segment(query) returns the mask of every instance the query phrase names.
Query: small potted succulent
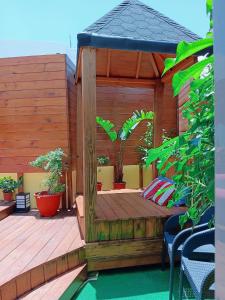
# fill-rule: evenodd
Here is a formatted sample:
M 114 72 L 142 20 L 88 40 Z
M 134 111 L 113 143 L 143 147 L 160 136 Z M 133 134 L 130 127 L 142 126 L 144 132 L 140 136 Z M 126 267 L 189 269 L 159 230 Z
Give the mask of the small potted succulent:
M 39 210 L 41 216 L 47 217 L 51 217 L 55 215 L 58 211 L 62 194 L 65 190 L 65 184 L 61 183 L 62 173 L 65 167 L 64 159 L 66 156 L 62 149 L 58 148 L 53 151 L 51 151 L 44 155 L 39 156 L 35 161 L 30 162 L 30 165 L 34 167 L 41 168 L 45 171 L 47 171 L 48 175 L 46 179 L 41 183 L 47 188 L 47 190 L 35 193 L 34 195 L 36 199 L 37 207 Z
M 1 177 L 0 180 L 0 188 L 3 192 L 3 197 L 5 201 L 12 201 L 13 199 L 13 194 L 16 188 L 18 188 L 19 184 L 18 181 L 14 180 L 12 177 L 8 176 L 4 177 Z
M 97 173 L 98 171 L 98 176 L 101 172 L 101 168 L 100 167 L 108 165 L 109 161 L 109 157 L 108 157 L 104 155 L 97 157 L 97 163 L 99 167 Z M 102 189 L 102 182 L 99 182 L 98 180 L 97 185 L 97 191 L 101 191 Z
M 123 179 L 123 173 L 124 157 L 126 142 L 130 136 L 131 136 L 135 129 L 142 121 L 146 121 L 153 120 L 154 113 L 150 111 L 146 112 L 142 110 L 133 112 L 132 116 L 124 122 L 122 126 L 117 133 L 114 129 L 115 125 L 108 120 L 105 120 L 100 117 L 96 117 L 97 124 L 101 126 L 104 130 L 112 142 L 118 143 L 118 152 L 116 153 L 115 172 L 115 176 L 114 189 L 123 189 L 127 186 Z

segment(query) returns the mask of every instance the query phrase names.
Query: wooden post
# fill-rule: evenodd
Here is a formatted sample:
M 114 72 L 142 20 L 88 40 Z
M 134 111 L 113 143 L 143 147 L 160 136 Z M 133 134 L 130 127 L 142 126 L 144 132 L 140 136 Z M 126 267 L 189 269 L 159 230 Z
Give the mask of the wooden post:
M 95 143 L 96 145 L 96 50 L 92 48 L 84 48 L 82 52 L 82 94 L 83 116 L 83 179 L 84 195 L 85 217 L 85 241 L 88 242 L 94 241 L 94 227 L 95 209 L 95 205 L 97 194 L 96 188 L 97 178 L 96 150 Z
M 77 133 L 77 143 L 76 148 L 77 154 L 76 161 L 77 159 L 76 168 L 76 193 L 79 194 L 83 194 L 83 116 L 82 97 L 82 91 L 81 84 L 79 81 L 77 84 Z
M 155 148 L 160 146 L 162 142 L 162 120 L 161 116 L 162 116 L 164 89 L 164 84 L 161 82 L 157 82 L 155 89 L 154 102 L 154 146 Z M 154 179 L 157 175 L 157 171 L 155 163 L 153 166 L 153 177 Z

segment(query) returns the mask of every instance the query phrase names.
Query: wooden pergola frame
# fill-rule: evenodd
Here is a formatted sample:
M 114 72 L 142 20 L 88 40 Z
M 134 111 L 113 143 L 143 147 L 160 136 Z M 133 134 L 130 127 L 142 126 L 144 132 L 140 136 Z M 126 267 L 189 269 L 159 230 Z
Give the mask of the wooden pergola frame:
M 154 89 L 154 95 L 153 110 L 155 115 L 154 120 L 154 133 L 153 144 L 155 148 L 161 144 L 162 117 L 161 113 L 165 107 L 162 100 L 164 96 L 164 85 L 170 83 L 173 75 L 177 70 L 193 64 L 193 58 L 184 61 L 172 71 L 162 78 L 160 78 L 162 71 L 162 65 L 156 64 L 156 58 L 161 61 L 162 59 L 159 53 L 150 53 L 150 63 L 154 72 L 154 78 L 139 78 L 141 61 L 143 52 L 137 52 L 136 70 L 134 78 L 120 77 L 112 77 L 110 73 L 111 63 L 111 55 L 114 50 L 108 49 L 107 51 L 106 72 L 105 76 L 97 76 L 96 65 L 97 49 L 92 47 L 82 47 L 79 52 L 77 74 L 76 72 L 77 88 L 77 124 L 81 124 L 77 128 L 77 159 L 77 187 L 77 194 L 83 194 L 84 203 L 85 239 L 87 243 L 95 241 L 95 210 L 97 198 L 97 192 L 96 187 L 97 179 L 96 140 L 96 85 L 131 87 L 150 88 Z M 153 164 L 153 176 L 158 175 L 155 167 Z
M 85 219 L 85 242 L 92 242 L 94 239 L 94 233 L 95 207 L 97 195 L 96 185 L 97 181 L 97 175 L 96 170 L 97 166 L 96 161 L 96 83 L 106 84 L 110 83 L 112 84 L 121 83 L 125 86 L 130 84 L 139 84 L 144 86 L 153 87 L 155 92 L 154 107 L 155 118 L 154 119 L 154 147 L 158 146 L 160 143 L 160 135 L 161 121 L 160 117 L 161 101 L 159 101 L 163 94 L 163 88 L 164 84 L 159 77 L 159 73 L 153 55 L 151 61 L 157 79 L 152 79 L 148 80 L 140 79 L 138 75 L 140 67 L 141 51 L 139 54 L 137 64 L 136 79 L 112 78 L 108 77 L 110 72 L 110 51 L 108 51 L 107 76 L 105 77 L 96 77 L 96 49 L 89 47 L 83 47 L 80 54 L 81 60 L 80 64 L 82 76 L 81 85 L 78 81 L 77 96 L 77 104 L 82 113 L 78 120 L 82 125 L 82 130 L 77 133 L 82 136 L 82 144 L 78 144 L 78 153 L 82 153 L 83 159 L 83 165 L 78 165 L 77 168 L 82 168 L 83 174 L 83 188 Z

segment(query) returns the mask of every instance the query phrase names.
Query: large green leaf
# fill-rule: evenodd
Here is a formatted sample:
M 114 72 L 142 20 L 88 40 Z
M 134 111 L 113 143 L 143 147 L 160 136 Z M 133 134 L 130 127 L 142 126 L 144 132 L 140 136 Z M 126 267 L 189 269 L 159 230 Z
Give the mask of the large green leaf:
M 208 14 L 212 14 L 213 4 L 213 0 L 206 0 L 206 6 L 207 12 Z
M 169 70 L 187 58 L 203 50 L 213 46 L 213 39 L 211 38 L 206 38 L 204 39 L 198 40 L 192 43 L 190 43 L 183 41 L 178 44 L 176 55 L 176 58 L 167 58 L 165 61 L 165 68 L 163 72 L 163 75 Z
M 127 140 L 129 136 L 133 133 L 134 129 L 138 126 L 140 122 L 147 120 L 153 120 L 154 116 L 154 113 L 150 111 L 148 112 L 143 111 L 145 110 L 140 110 L 142 111 L 137 111 L 133 112 L 133 113 L 132 117 L 131 117 L 125 121 L 120 130 L 118 134 L 119 139 L 123 141 Z
M 116 126 L 108 120 L 104 120 L 103 118 L 97 116 L 96 119 L 96 123 L 101 126 L 109 137 L 112 142 L 114 142 L 117 138 L 117 134 L 115 130 L 111 130 Z
M 176 97 L 179 93 L 182 87 L 190 80 L 194 79 L 198 79 L 202 73 L 204 68 L 208 65 L 213 63 L 214 59 L 214 57 L 213 55 L 203 60 L 196 63 L 190 67 L 183 71 L 181 71 L 175 74 L 173 78 L 173 84 L 174 94 Z

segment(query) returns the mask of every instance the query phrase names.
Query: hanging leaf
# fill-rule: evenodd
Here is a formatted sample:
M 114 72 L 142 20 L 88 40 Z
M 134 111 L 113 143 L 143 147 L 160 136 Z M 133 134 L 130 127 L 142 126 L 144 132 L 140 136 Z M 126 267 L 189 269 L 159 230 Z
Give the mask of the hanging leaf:
M 210 57 L 205 59 L 201 61 L 196 63 L 190 67 L 183 71 L 181 71 L 175 74 L 173 78 L 173 82 L 174 96 L 177 96 L 179 93 L 182 87 L 190 80 L 194 79 L 198 79 L 202 73 L 204 69 L 207 65 L 212 64 L 214 60 L 214 56 L 210 56 Z
M 167 58 L 165 61 L 165 68 L 162 75 L 164 75 L 167 71 L 171 69 L 178 64 L 189 57 L 196 54 L 201 51 L 208 48 L 213 46 L 213 39 L 209 37 L 207 38 L 198 40 L 192 43 L 190 43 L 183 41 L 178 44 L 176 55 L 176 58 Z
M 127 140 L 129 136 L 133 133 L 135 128 L 139 125 L 140 122 L 147 120 L 153 120 L 154 114 L 153 112 L 149 111 L 150 112 L 146 112 L 143 110 L 139 111 L 135 111 L 132 116 L 132 117 L 125 121 L 120 130 L 119 131 L 118 135 L 119 139 L 123 141 Z
M 117 134 L 115 130 L 111 130 L 116 126 L 109 121 L 110 120 L 105 120 L 100 117 L 97 116 L 96 119 L 96 123 L 101 126 L 109 137 L 112 142 L 114 142 L 117 138 Z

